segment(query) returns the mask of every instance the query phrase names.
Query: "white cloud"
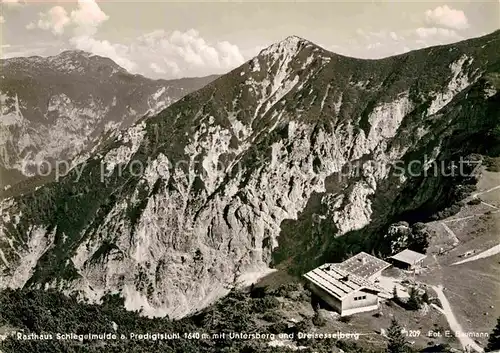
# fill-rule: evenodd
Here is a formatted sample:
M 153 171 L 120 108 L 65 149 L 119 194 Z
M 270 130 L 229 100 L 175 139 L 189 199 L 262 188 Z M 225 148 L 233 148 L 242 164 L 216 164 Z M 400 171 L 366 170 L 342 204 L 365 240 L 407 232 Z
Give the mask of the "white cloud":
M 104 22 L 109 19 L 109 16 L 105 14 L 94 0 L 78 0 L 78 9 L 71 11 L 71 15 L 70 15 L 72 23 L 76 26 L 76 35 L 94 35 L 98 27 Z
M 226 41 L 218 41 L 211 43 L 201 37 L 199 32 L 193 29 L 184 32 L 180 31 L 167 32 L 163 30 L 159 30 L 140 36 L 127 45 L 101 40 L 94 37 L 99 26 L 110 18 L 103 12 L 94 0 L 78 0 L 78 7 L 68 13 L 62 6 L 55 6 L 45 13 L 39 14 L 39 20 L 25 26 L 29 29 L 39 28 L 52 31 L 55 35 L 61 36 L 63 33 L 70 32 L 69 43 L 72 47 L 102 56 L 108 57 L 127 70 L 148 76 L 169 78 L 191 76 L 199 76 L 217 73 L 222 73 L 241 65 L 245 60 L 238 46 Z
M 415 30 L 414 35 L 414 41 L 416 45 L 412 48 L 414 49 L 436 45 L 448 44 L 464 39 L 457 31 L 450 29 L 446 28 L 430 27 L 420 27 Z
M 416 29 L 416 33 L 418 37 L 422 39 L 426 39 L 434 37 L 440 37 L 445 39 L 448 38 L 453 39 L 457 39 L 461 38 L 457 33 L 456 31 L 449 29 L 445 28 L 429 27 L 421 27 Z
M 211 43 L 201 37 L 198 31 L 192 29 L 185 32 L 177 31 L 169 32 L 158 30 L 138 37 L 130 45 L 125 45 L 97 39 L 90 35 L 80 35 L 70 38 L 70 44 L 75 48 L 93 53 L 97 55 L 108 57 L 129 71 L 151 77 L 174 78 L 190 76 L 202 76 L 217 73 L 224 73 L 242 64 L 245 60 L 238 47 L 230 42 L 224 41 Z
M 426 22 L 432 26 L 445 27 L 457 30 L 468 28 L 469 26 L 468 20 L 464 12 L 460 10 L 455 10 L 445 5 L 437 7 L 433 10 L 427 10 L 425 14 L 426 18 Z
M 404 38 L 402 36 L 393 31 L 381 30 L 377 31 L 373 31 L 367 32 L 362 29 L 358 28 L 356 31 L 356 34 L 361 37 L 365 40 L 372 42 L 375 40 L 379 41 L 381 40 L 385 41 L 387 40 L 391 40 L 396 41 L 401 40 Z
M 37 27 L 44 30 L 49 30 L 56 35 L 60 35 L 64 33 L 64 27 L 70 24 L 70 20 L 66 11 L 63 7 L 59 6 L 54 6 L 45 13 L 40 13 L 39 15 L 40 19 L 38 20 Z M 28 24 L 27 29 L 33 29 L 35 25 Z
M 27 24 L 25 28 L 29 30 L 35 29 L 38 26 L 35 23 L 31 22 Z
M 453 9 L 448 6 L 444 5 L 427 11 L 423 13 L 425 25 L 419 28 L 410 28 L 401 30 L 396 32 L 389 29 L 357 28 L 350 42 L 345 42 L 343 47 L 337 51 L 351 56 L 366 58 L 378 58 L 401 53 L 420 48 L 435 45 L 446 44 L 463 39 L 461 30 L 469 26 L 467 18 L 464 12 L 459 10 Z M 422 20 L 422 13 L 415 19 Z
M 150 65 L 150 69 L 159 74 L 164 74 L 167 72 L 163 69 L 158 65 L 154 63 L 151 63 Z
M 50 30 L 56 35 L 62 35 L 67 27 L 72 28 L 72 36 L 69 40 L 70 44 L 77 49 L 87 51 L 97 55 L 108 57 L 127 70 L 132 70 L 137 66 L 134 62 L 126 57 L 128 48 L 118 44 L 113 44 L 105 40 L 98 40 L 92 37 L 97 31 L 98 27 L 109 18 L 100 8 L 94 0 L 78 0 L 78 7 L 69 13 L 61 6 L 54 6 L 45 13 L 40 13 L 38 23 L 30 23 L 25 27 L 28 29 L 33 29 L 37 27 L 44 30 Z
M 109 16 L 105 14 L 94 0 L 78 0 L 78 9 L 72 10 L 70 14 L 61 6 L 54 6 L 45 13 L 39 13 L 39 19 L 36 25 L 39 28 L 45 30 L 49 30 L 56 35 L 62 35 L 64 32 L 66 27 L 72 27 L 75 36 L 90 36 L 95 34 L 99 26 L 105 21 L 109 19 Z M 35 25 L 30 23 L 25 27 L 28 29 L 34 29 Z
M 113 44 L 106 40 L 97 40 L 89 36 L 81 35 L 83 36 L 77 36 L 70 39 L 70 43 L 76 48 L 85 51 L 101 56 L 110 58 L 114 61 L 119 65 L 129 71 L 133 71 L 136 67 L 136 63 L 135 63 L 127 57 L 128 52 L 128 48 L 126 46 L 118 44 Z
M 356 31 L 358 37 L 354 42 L 344 46 L 339 52 L 349 55 L 360 57 L 379 58 L 402 53 L 419 48 L 435 45 L 446 44 L 463 39 L 463 37 L 456 31 L 452 29 L 439 27 L 420 27 L 420 28 L 404 30 L 397 33 L 396 32 L 383 30 L 375 32 L 369 32 L 361 30 Z
M 5 23 L 5 19 L 4 16 L 0 15 L 0 24 L 1 24 Z
M 176 62 L 174 62 L 164 59 L 164 62 L 166 66 L 165 73 L 170 75 L 170 77 L 177 77 L 181 76 L 181 70 L 179 66 Z
M 375 31 L 370 31 L 359 28 L 355 32 L 355 34 L 350 41 L 345 41 L 336 52 L 346 55 L 363 58 L 380 58 L 389 56 L 399 54 L 424 47 L 451 43 L 463 39 L 463 37 L 458 31 L 448 28 L 436 26 L 431 26 L 412 29 L 407 29 L 396 32 L 384 29 Z
M 139 63 L 138 68 L 143 68 L 139 72 L 146 75 L 153 76 L 161 74 L 165 77 L 197 76 L 225 72 L 242 64 L 245 60 L 238 46 L 226 41 L 211 43 L 202 38 L 197 30 L 191 29 L 185 32 L 177 31 L 169 32 L 158 30 L 139 37 L 130 47 L 130 57 Z
M 367 36 L 364 31 L 363 29 L 359 28 L 357 29 L 356 30 L 356 34 L 363 37 L 367 37 Z
M 270 45 L 274 43 L 270 42 L 266 45 L 259 45 L 251 47 L 243 48 L 245 49 L 240 49 L 240 53 L 242 54 L 244 58 L 249 59 L 254 57 L 258 55 L 261 51 L 269 46 Z
M 372 43 L 368 44 L 366 48 L 369 50 L 375 49 L 381 47 L 382 45 L 382 43 L 380 42 L 374 42 L 376 43 Z
M 227 41 L 224 41 L 217 43 L 216 47 L 219 53 L 221 62 L 221 67 L 229 68 L 237 66 L 242 64 L 245 60 L 239 49 L 236 45 L 232 44 Z

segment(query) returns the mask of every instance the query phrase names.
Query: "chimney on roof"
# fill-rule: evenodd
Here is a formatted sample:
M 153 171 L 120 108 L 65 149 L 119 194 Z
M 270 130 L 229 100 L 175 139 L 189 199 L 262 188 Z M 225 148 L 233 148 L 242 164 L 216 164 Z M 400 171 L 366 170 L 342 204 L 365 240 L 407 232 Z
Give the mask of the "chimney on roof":
M 344 281 L 348 281 L 349 279 L 349 274 L 346 274 L 344 277 L 343 276 L 341 280 Z
M 362 264 L 366 264 L 367 260 L 367 258 L 363 257 L 361 259 Z

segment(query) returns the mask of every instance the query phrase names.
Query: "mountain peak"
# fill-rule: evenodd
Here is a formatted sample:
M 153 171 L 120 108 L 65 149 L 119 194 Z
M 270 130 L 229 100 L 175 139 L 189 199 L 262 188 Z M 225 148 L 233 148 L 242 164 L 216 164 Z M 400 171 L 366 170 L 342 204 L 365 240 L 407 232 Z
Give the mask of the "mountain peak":
M 76 49 L 68 49 L 70 50 L 65 50 L 60 52 L 59 54 L 53 56 L 55 57 L 60 56 L 58 57 L 71 56 L 81 56 L 88 57 L 92 55 L 91 53 L 82 50 Z
M 267 55 L 271 54 L 278 55 L 292 56 L 297 54 L 303 47 L 314 44 L 307 40 L 295 35 L 291 35 L 280 41 L 273 44 L 266 48 L 261 51 L 260 55 Z
M 74 50 L 67 50 L 63 51 L 56 55 L 48 57 L 49 61 L 72 60 L 85 61 L 86 63 L 90 59 L 97 61 L 105 62 L 113 66 L 120 66 L 111 59 L 107 57 L 94 54 L 83 50 L 76 49 Z
M 260 55 L 153 117 L 138 118 L 162 88 L 142 93 L 146 85 L 132 85 L 139 77 L 110 76 L 107 69 L 90 71 L 78 77 L 33 71 L 28 88 L 44 85 L 45 90 L 26 90 L 41 123 L 58 113 L 66 122 L 56 133 L 49 133 L 60 125 L 48 125 L 46 136 L 13 132 L 7 144 L 11 156 L 10 140 L 16 139 L 16 166 L 34 165 L 24 157 L 27 147 L 44 160 L 68 160 L 61 152 L 48 159 L 36 149 L 39 140 L 85 147 L 79 166 L 59 180 L 32 192 L 33 181 L 26 183 L 25 194 L 1 204 L 0 245 L 0 263 L 0 287 L 62 287 L 68 293 L 80 291 L 89 300 L 99 301 L 106 292 L 122 291 L 128 310 L 141 310 L 144 315 L 168 315 L 175 319 L 203 309 L 207 304 L 234 288 L 269 273 L 268 264 L 302 274 L 339 244 L 334 239 L 355 235 L 368 250 L 379 240 L 385 241 L 376 250 L 390 252 L 393 238 L 381 237 L 393 222 L 414 215 L 423 218 L 449 205 L 460 188 L 459 180 L 439 174 L 408 173 L 408 161 L 424 158 L 426 153 L 433 154 L 431 163 L 452 167 L 459 157 L 484 151 L 485 142 L 497 147 L 494 132 L 499 120 L 496 84 L 498 45 L 490 38 L 415 52 L 390 60 L 332 59 L 332 54 L 294 35 L 263 50 Z M 140 122 L 125 130 L 118 130 L 133 109 Z M 388 166 L 406 160 L 398 174 L 372 166 Z M 363 173 L 346 173 L 332 183 L 348 167 L 356 166 Z M 97 144 L 86 145 L 89 136 L 105 136 Z M 18 122 L 19 113 L 2 118 Z M 25 130 L 38 132 L 35 123 Z M 93 95 L 95 104 L 89 104 L 86 97 Z M 47 143 L 46 151 L 54 151 L 54 145 Z M 321 228 L 314 225 L 317 219 L 322 220 Z M 71 107 L 75 112 L 66 118 Z M 11 79 L 17 89 L 19 81 Z M 471 177 L 463 175 L 468 184 Z
M 311 42 L 299 36 L 295 35 L 290 35 L 281 41 L 280 43 L 297 43 L 312 44 Z
M 109 75 L 117 72 L 125 72 L 127 71 L 110 58 L 101 56 L 82 50 L 65 50 L 56 55 L 47 57 L 47 62 L 55 69 L 62 71 L 71 72 L 75 70 L 82 73 L 92 71 L 101 71 L 106 67 Z

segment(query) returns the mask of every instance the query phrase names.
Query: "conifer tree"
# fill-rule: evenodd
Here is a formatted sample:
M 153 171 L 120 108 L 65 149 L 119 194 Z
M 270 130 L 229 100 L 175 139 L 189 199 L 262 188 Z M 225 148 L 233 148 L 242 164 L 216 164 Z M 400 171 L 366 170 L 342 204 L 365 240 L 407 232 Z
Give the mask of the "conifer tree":
M 418 293 L 415 287 L 412 287 L 410 288 L 409 297 L 406 304 L 410 310 L 418 310 L 420 307 L 420 298 L 418 297 Z
M 488 343 L 485 349 L 485 352 L 490 352 L 499 351 L 500 349 L 500 316 L 497 320 L 497 323 L 495 327 L 489 337 Z
M 408 344 L 404 335 L 402 332 L 402 329 L 397 320 L 393 318 L 390 326 L 387 331 L 388 342 L 387 351 L 389 353 L 407 353 Z
M 393 299 L 395 302 L 399 302 L 399 298 L 396 285 L 393 288 Z
M 430 302 L 429 294 L 428 294 L 427 290 L 425 290 L 422 296 L 422 302 L 429 304 Z

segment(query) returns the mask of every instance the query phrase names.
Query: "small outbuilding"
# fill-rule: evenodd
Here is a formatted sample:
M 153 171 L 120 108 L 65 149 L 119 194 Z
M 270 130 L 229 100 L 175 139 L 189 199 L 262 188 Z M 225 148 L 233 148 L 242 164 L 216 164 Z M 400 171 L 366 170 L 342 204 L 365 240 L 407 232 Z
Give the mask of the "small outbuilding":
M 309 289 L 342 316 L 346 316 L 361 312 L 377 310 L 379 306 L 379 299 L 378 295 L 382 290 L 368 280 L 359 276 L 339 268 L 338 264 L 331 264 L 327 263 L 307 272 L 304 276 L 309 283 Z
M 428 256 L 408 249 L 406 249 L 390 257 L 392 263 L 397 267 L 408 270 L 414 270 L 422 267 L 423 260 Z

